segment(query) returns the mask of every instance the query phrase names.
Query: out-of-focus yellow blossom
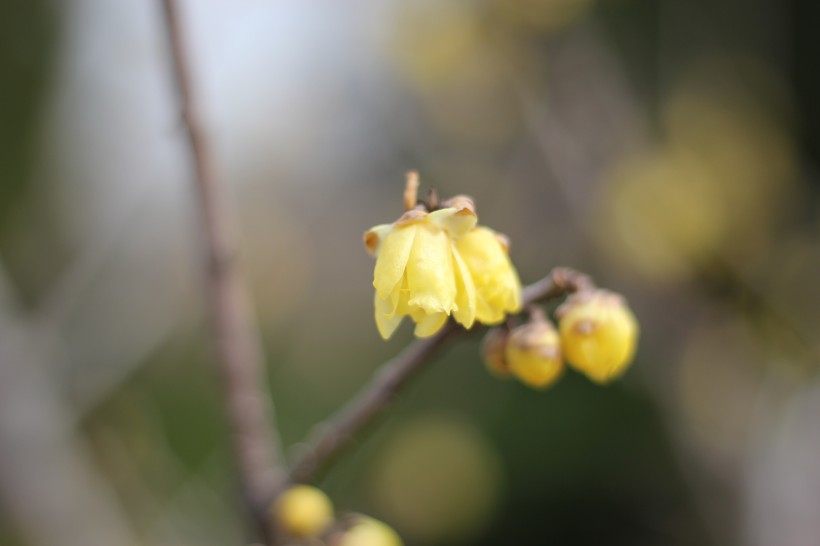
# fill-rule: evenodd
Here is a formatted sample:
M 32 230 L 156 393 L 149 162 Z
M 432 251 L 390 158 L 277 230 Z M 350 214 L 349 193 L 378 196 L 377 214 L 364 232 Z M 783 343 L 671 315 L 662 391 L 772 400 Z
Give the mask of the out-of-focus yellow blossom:
M 390 527 L 384 523 L 375 519 L 364 516 L 359 516 L 358 520 L 342 537 L 338 542 L 336 546 L 403 546 L 403 542 L 397 533 Z
M 370 489 L 372 500 L 388 520 L 406 532 L 405 541 L 420 545 L 468 544 L 485 528 L 498 506 L 503 485 L 503 466 L 494 445 L 480 430 L 466 422 L 444 414 L 430 414 L 398 428 L 393 436 L 386 441 L 370 471 Z
M 503 321 L 507 313 L 515 313 L 521 310 L 521 284 L 517 273 L 508 256 L 508 244 L 504 238 L 489 228 L 479 225 L 456 240 L 455 246 L 471 274 L 476 294 L 476 319 L 485 324 L 497 324 Z
M 485 335 L 481 347 L 481 352 L 487 369 L 495 376 L 501 378 L 508 378 L 511 374 L 506 355 L 509 334 L 507 327 L 497 327 L 490 329 Z
M 560 376 L 564 368 L 561 353 L 561 346 L 559 337 L 553 325 L 545 320 L 536 320 L 527 324 L 515 328 L 510 334 L 506 349 L 506 358 L 511 372 L 521 381 L 529 386 L 541 389 L 553 384 Z
M 621 296 L 604 290 L 594 290 L 573 295 L 558 310 L 561 346 L 568 363 L 598 383 L 606 383 L 620 375 L 630 364 L 636 349 L 638 333 L 638 323 Z
M 598 203 L 595 217 L 600 224 L 596 230 L 615 267 L 625 267 L 659 281 L 676 281 L 711 273 L 719 266 L 757 260 L 777 244 L 775 227 L 786 218 L 795 195 L 798 166 L 793 130 L 784 113 L 789 110 L 785 83 L 770 67 L 749 58 L 722 55 L 705 57 L 683 70 L 678 82 L 659 104 L 659 141 L 649 149 L 630 153 L 617 161 L 596 198 Z
M 470 328 L 477 317 L 476 291 L 470 271 L 464 261 L 454 249 L 453 240 L 471 230 L 477 222 L 475 213 L 468 207 L 449 207 L 429 213 L 419 210 L 410 210 L 393 224 L 376 226 L 365 234 L 365 246 L 377 259 L 374 274 L 376 324 L 382 337 L 387 340 L 407 315 L 416 323 L 415 336 L 430 337 L 443 326 L 450 315 L 466 328 Z
M 324 492 L 314 487 L 305 485 L 298 485 L 287 490 L 277 499 L 273 506 L 274 517 L 283 530 L 290 535 L 297 537 L 306 537 L 317 536 L 330 524 L 333 518 L 333 507 L 331 502 Z

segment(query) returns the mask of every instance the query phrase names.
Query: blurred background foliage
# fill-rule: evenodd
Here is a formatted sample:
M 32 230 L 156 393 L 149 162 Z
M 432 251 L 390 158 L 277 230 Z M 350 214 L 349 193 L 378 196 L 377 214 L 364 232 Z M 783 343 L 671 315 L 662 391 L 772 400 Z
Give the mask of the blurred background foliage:
M 602 388 L 571 372 L 546 393 L 494 379 L 481 367 L 476 334 L 456 342 L 402 397 L 393 413 L 344 457 L 322 483 L 339 507 L 383 518 L 413 545 L 566 544 L 809 545 L 820 535 L 819 357 L 820 246 L 818 195 L 820 53 L 813 39 L 819 8 L 809 0 L 511 0 L 288 2 L 189 0 L 183 3 L 196 81 L 222 180 L 241 228 L 241 254 L 260 320 L 282 435 L 291 446 L 350 397 L 378 366 L 411 340 L 409 328 L 388 343 L 380 341 L 372 320 L 372 262 L 361 246 L 362 231 L 399 216 L 403 171 L 418 168 L 424 187 L 475 196 L 481 221 L 509 235 L 522 279 L 531 283 L 559 264 L 580 268 L 627 296 L 643 326 L 637 362 L 623 380 Z M 3 0 L 0 4 L 0 432 L 0 543 L 11 545 L 69 544 L 242 545 L 243 528 L 202 305 L 199 246 L 188 171 L 158 2 Z

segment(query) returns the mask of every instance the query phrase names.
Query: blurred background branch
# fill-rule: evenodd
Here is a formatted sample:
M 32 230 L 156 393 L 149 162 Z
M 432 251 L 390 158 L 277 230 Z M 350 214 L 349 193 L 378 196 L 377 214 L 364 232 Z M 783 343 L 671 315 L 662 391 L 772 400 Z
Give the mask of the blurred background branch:
M 138 543 L 113 489 L 97 471 L 93 457 L 85 443 L 74 435 L 73 410 L 65 403 L 48 370 L 47 354 L 37 335 L 38 331 L 16 302 L 16 291 L 10 284 L 4 269 L 0 263 L 0 447 L 0 499 L 14 516 L 24 535 L 32 544 L 65 544 L 71 546 L 116 544 L 133 545 Z

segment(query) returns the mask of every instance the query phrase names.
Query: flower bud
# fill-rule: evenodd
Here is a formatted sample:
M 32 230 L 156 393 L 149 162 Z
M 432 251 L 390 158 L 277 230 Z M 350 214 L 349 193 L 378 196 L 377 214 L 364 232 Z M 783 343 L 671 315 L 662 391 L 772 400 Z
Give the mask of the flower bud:
M 276 521 L 287 534 L 297 537 L 309 537 L 318 535 L 333 521 L 333 508 L 331 502 L 324 492 L 314 487 L 305 485 L 297 485 L 284 492 L 275 502 L 273 510 Z
M 638 334 L 638 323 L 620 295 L 604 290 L 591 290 L 578 293 L 570 297 L 558 310 L 560 336 L 564 354 L 568 363 L 597 383 L 606 383 L 623 373 L 630 363 L 635 352 Z
M 545 388 L 555 382 L 563 370 L 563 364 L 561 356 L 561 347 L 559 337 L 553 325 L 545 319 L 539 319 L 513 329 L 509 337 L 506 352 L 506 358 L 511 372 L 520 380 L 529 386 L 540 389 Z
M 397 533 L 390 527 L 384 523 L 375 519 L 365 516 L 360 516 L 350 529 L 348 529 L 336 544 L 336 546 L 403 546 L 403 542 Z
M 509 335 L 509 330 L 503 327 L 491 328 L 485 335 L 481 347 L 481 353 L 487 370 L 493 375 L 500 378 L 507 378 L 511 376 L 511 372 L 506 357 L 506 352 Z

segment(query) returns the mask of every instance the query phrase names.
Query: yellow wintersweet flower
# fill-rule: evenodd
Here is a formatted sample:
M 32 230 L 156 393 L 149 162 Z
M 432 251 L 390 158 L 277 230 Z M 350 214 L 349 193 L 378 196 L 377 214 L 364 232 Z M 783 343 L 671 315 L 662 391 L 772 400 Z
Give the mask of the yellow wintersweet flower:
M 476 223 L 476 214 L 469 208 L 448 207 L 429 213 L 419 210 L 410 210 L 393 224 L 376 226 L 365 234 L 365 244 L 368 250 L 378 257 L 374 271 L 375 303 L 375 319 L 380 334 L 385 340 L 391 336 L 406 315 L 416 323 L 415 336 L 430 337 L 443 326 L 450 315 L 467 328 L 471 327 L 476 317 L 476 292 L 471 275 L 466 265 L 454 248 L 453 240 L 472 229 Z
M 598 383 L 605 383 L 615 378 L 625 371 L 632 359 L 636 349 L 638 333 L 637 321 L 621 296 L 604 290 L 594 290 L 573 295 L 558 309 L 561 342 L 564 354 L 569 364 L 585 374 L 592 380 Z
M 508 244 L 503 237 L 487 227 L 477 226 L 456 240 L 455 245 L 457 251 L 463 259 L 472 277 L 476 293 L 476 318 L 479 322 L 490 325 L 502 322 L 507 313 L 515 313 L 521 310 L 521 284 L 517 273 L 508 256 Z
M 537 320 L 513 329 L 510 334 L 506 348 L 506 359 L 512 373 L 521 381 L 531 387 L 543 389 L 555 382 L 561 374 L 564 368 L 559 337 L 553 325 L 545 320 Z

